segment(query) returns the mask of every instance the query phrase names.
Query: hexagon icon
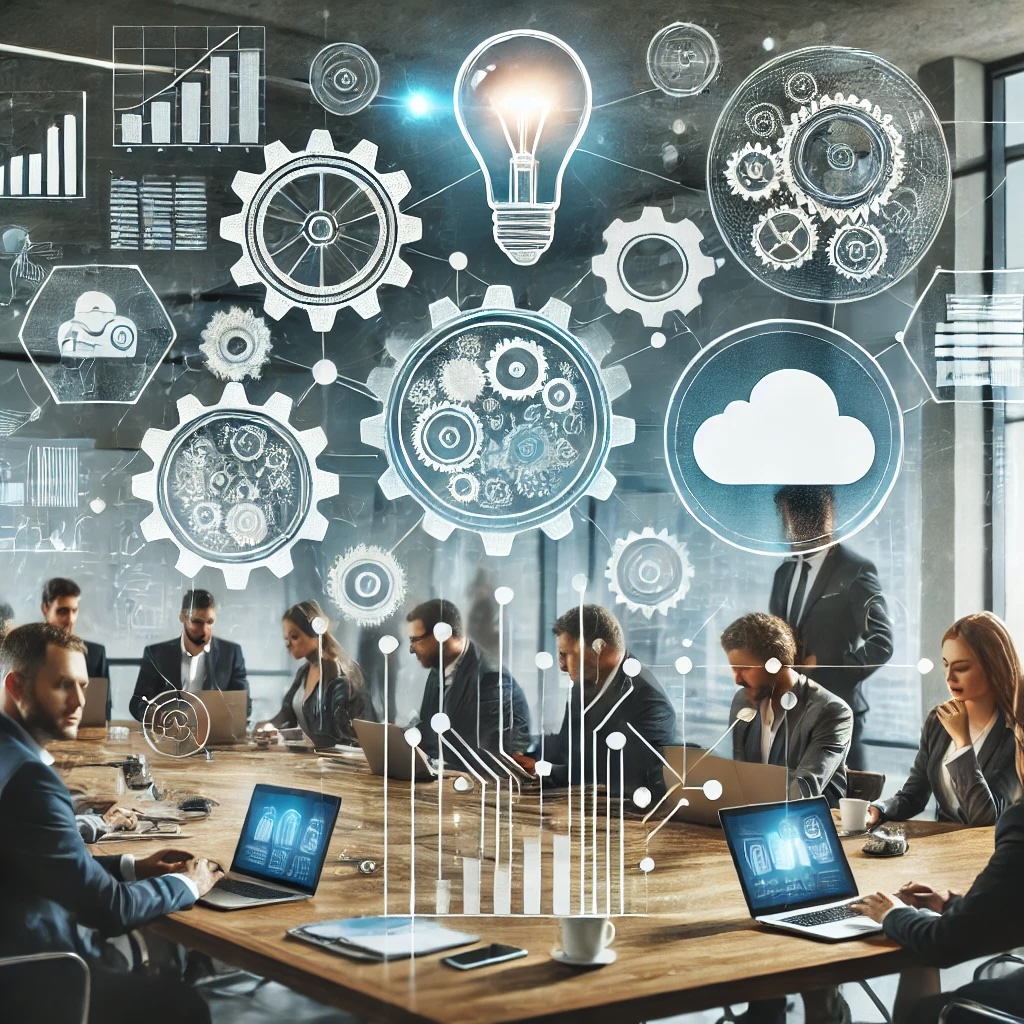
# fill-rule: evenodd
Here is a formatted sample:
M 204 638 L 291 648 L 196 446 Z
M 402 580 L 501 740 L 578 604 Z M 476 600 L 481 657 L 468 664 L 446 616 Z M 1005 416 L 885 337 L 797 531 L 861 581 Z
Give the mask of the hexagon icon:
M 177 334 L 159 299 L 138 266 L 131 265 L 56 266 L 30 303 L 19 334 L 24 349 L 58 404 L 135 404 L 172 346 Z

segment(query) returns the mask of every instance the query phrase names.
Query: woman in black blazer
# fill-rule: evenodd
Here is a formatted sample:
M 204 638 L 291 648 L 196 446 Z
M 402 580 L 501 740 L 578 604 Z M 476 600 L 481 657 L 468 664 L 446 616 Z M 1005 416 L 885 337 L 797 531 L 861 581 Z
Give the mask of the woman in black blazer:
M 1013 705 L 1015 684 L 1022 669 L 1019 655 L 1003 621 L 987 611 L 960 618 L 947 631 L 942 640 L 942 653 L 951 699 L 931 710 L 923 727 L 918 753 L 906 783 L 894 796 L 869 807 L 869 827 L 885 820 L 907 820 L 922 812 L 933 794 L 937 798 L 937 819 L 973 826 L 993 825 L 1004 809 L 1021 798 L 1021 786 L 1014 765 L 1015 746 Z
M 316 601 L 308 600 L 289 608 L 282 620 L 285 644 L 294 659 L 303 661 L 284 697 L 280 711 L 267 724 L 279 729 L 299 726 L 317 749 L 338 744 L 357 745 L 352 722 L 355 718 L 377 720 L 365 687 L 360 669 L 329 631 L 329 621 Z

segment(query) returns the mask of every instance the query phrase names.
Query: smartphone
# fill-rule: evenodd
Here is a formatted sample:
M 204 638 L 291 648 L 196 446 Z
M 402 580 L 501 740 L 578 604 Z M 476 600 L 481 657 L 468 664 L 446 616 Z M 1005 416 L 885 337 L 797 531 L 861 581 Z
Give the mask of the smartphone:
M 527 956 L 527 950 L 513 946 L 499 943 L 491 944 L 443 958 L 442 962 L 459 970 L 469 970 Z

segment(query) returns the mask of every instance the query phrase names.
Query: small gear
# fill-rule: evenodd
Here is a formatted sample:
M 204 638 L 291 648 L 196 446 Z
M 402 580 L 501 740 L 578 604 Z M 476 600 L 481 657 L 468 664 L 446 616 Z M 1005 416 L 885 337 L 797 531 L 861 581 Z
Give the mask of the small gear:
M 605 303 L 618 314 L 629 308 L 638 313 L 647 327 L 660 327 L 666 315 L 671 312 L 691 313 L 701 302 L 699 284 L 716 272 L 716 261 L 702 252 L 703 234 L 694 222 L 687 219 L 675 222 L 667 221 L 660 207 L 646 207 L 636 221 L 615 220 L 604 232 L 606 251 L 592 258 L 592 272 L 606 282 Z M 631 267 L 635 262 L 640 273 Z
M 658 533 L 646 526 L 640 533 L 630 531 L 625 539 L 616 539 L 605 573 L 617 604 L 625 604 L 630 611 L 640 611 L 648 620 L 656 613 L 665 615 L 683 599 L 688 591 L 695 571 L 688 558 L 687 547 L 664 529 Z
M 753 105 L 746 113 L 744 117 L 745 122 L 750 131 L 761 138 L 776 139 L 782 134 L 785 124 L 782 111 L 777 105 L 766 102 L 761 102 Z
M 545 407 L 552 412 L 561 413 L 569 411 L 575 403 L 577 397 L 574 385 L 568 379 L 564 378 L 552 378 L 545 384 L 542 395 Z
M 376 626 L 391 617 L 405 599 L 406 589 L 405 571 L 391 552 L 381 547 L 359 544 L 337 558 L 328 571 L 327 580 L 328 595 L 344 617 L 366 627 Z
M 841 276 L 854 280 L 867 280 L 877 275 L 884 265 L 888 254 L 888 247 L 883 233 L 872 224 L 847 224 L 839 227 L 830 240 L 828 247 L 828 261 Z
M 519 400 L 533 397 L 541 391 L 547 376 L 547 362 L 542 350 L 534 341 L 516 337 L 500 341 L 494 348 L 486 364 L 488 380 L 493 390 L 504 398 Z
M 268 535 L 268 526 L 266 516 L 260 506 L 250 502 L 242 502 L 229 508 L 225 520 L 225 529 L 241 548 L 257 547 Z
M 785 82 L 784 90 L 789 99 L 800 104 L 806 104 L 818 96 L 819 90 L 817 82 L 813 74 L 806 71 L 797 71 L 790 75 Z
M 754 228 L 751 241 L 754 249 L 764 264 L 776 269 L 789 270 L 801 266 L 813 257 L 818 241 L 815 225 L 808 214 L 798 208 L 783 207 L 766 212 L 761 216 Z
M 259 379 L 264 365 L 269 359 L 272 348 L 271 333 L 264 319 L 255 315 L 251 310 L 232 307 L 227 311 L 217 311 L 201 334 L 203 341 L 199 347 L 206 359 L 207 368 L 217 377 L 223 380 L 240 381 L 248 377 Z
M 254 425 L 245 425 L 232 434 L 229 444 L 231 452 L 239 459 L 246 462 L 254 461 L 264 454 L 268 436 L 266 430 Z
M 448 492 L 454 500 L 461 503 L 470 503 L 476 501 L 479 495 L 480 485 L 479 480 L 471 474 L 462 472 L 452 476 L 448 485 Z
M 221 508 L 216 502 L 204 501 L 195 505 L 189 517 L 190 526 L 198 533 L 214 532 L 220 527 L 222 520 Z
M 421 378 L 414 383 L 410 389 L 408 401 L 414 408 L 423 409 L 435 401 L 438 391 L 436 383 L 426 378 Z
M 484 373 L 473 358 L 460 357 L 446 363 L 441 373 L 441 388 L 451 401 L 473 403 L 485 389 L 486 381 Z
M 761 200 L 778 190 L 781 184 L 778 156 L 767 146 L 759 143 L 747 143 L 729 158 L 725 172 L 732 193 L 748 200 Z
M 834 96 L 822 95 L 793 114 L 780 142 L 781 176 L 797 203 L 825 220 L 858 222 L 879 213 L 902 179 L 906 160 L 901 135 L 894 125 L 892 115 L 886 114 L 869 100 L 837 92 Z
M 467 469 L 478 459 L 483 440 L 483 428 L 478 417 L 470 408 L 453 403 L 440 403 L 424 410 L 417 419 L 413 435 L 413 447 L 419 460 L 432 469 L 445 473 L 452 473 Z

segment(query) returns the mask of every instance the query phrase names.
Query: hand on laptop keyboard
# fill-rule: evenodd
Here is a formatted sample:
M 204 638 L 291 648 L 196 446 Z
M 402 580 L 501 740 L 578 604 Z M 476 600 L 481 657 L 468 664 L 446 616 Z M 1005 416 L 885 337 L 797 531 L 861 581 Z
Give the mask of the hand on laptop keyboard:
M 856 917 L 862 916 L 860 912 L 851 909 L 858 900 L 851 903 L 832 907 L 823 910 L 810 912 L 789 917 L 783 919 L 784 923 L 805 926 L 815 926 L 832 923 Z

